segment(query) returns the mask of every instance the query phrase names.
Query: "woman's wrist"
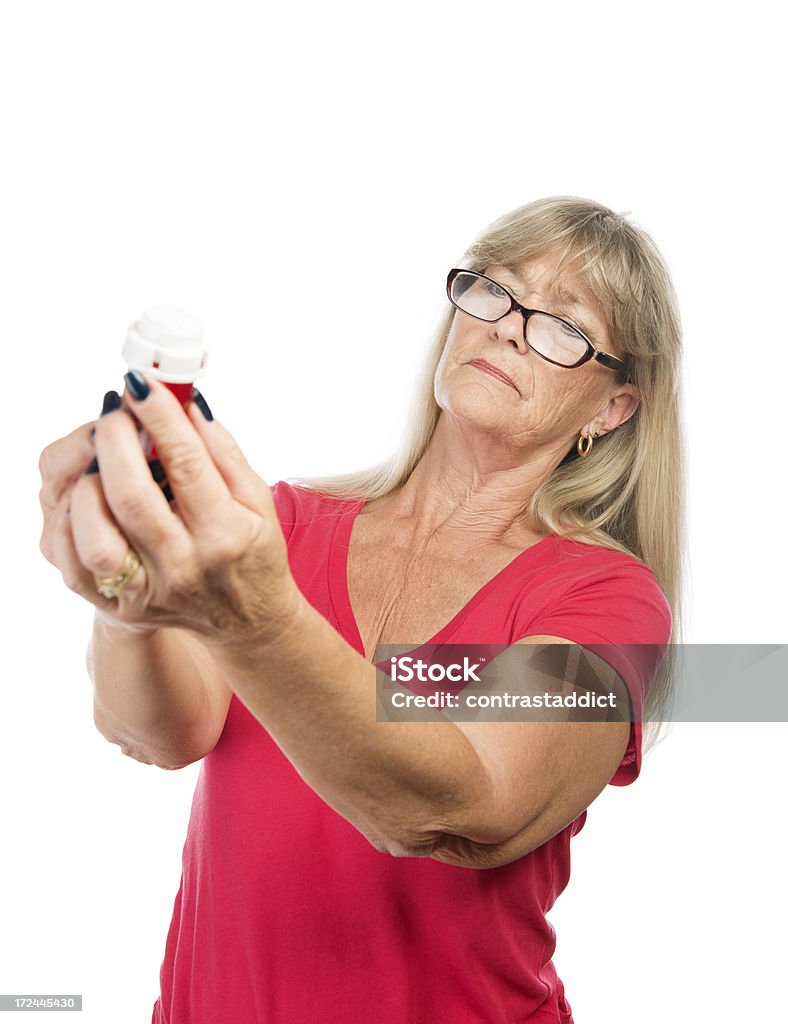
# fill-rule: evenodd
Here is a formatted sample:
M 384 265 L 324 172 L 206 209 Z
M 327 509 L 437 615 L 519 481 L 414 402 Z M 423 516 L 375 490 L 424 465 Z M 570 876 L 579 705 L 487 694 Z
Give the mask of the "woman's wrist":
M 94 633 L 102 639 L 112 642 L 127 642 L 132 640 L 147 639 L 155 635 L 161 631 L 161 627 L 154 625 L 142 623 L 123 623 L 111 618 L 97 609 L 94 618 Z
M 201 637 L 206 646 L 212 651 L 217 661 L 243 669 L 253 668 L 263 660 L 286 658 L 289 652 L 299 649 L 308 642 L 310 613 L 316 614 L 291 577 L 287 585 L 283 588 L 275 601 L 265 600 L 265 617 L 245 633 L 231 632 L 218 637 Z

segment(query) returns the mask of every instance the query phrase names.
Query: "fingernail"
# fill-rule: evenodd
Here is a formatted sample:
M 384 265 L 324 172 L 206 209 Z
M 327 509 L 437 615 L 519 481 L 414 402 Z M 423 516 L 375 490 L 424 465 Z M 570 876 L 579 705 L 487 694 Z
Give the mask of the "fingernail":
M 103 416 L 120 408 L 121 402 L 120 394 L 113 390 L 109 390 L 104 396 L 101 414 Z
M 166 480 L 166 471 L 158 458 L 149 462 L 149 467 L 154 480 L 158 483 L 160 483 Z
M 137 371 L 130 371 L 124 375 L 124 380 L 129 392 L 134 399 L 140 402 L 145 400 L 150 395 L 150 387 L 142 374 Z
M 210 408 L 204 397 L 197 388 L 193 388 L 192 399 L 207 421 L 212 421 L 214 418 Z
M 172 503 L 174 499 L 174 495 L 168 482 L 161 489 L 166 499 L 170 503 Z
M 98 462 L 96 457 L 94 457 L 89 464 L 85 472 L 85 475 L 93 475 L 98 473 L 99 469 Z

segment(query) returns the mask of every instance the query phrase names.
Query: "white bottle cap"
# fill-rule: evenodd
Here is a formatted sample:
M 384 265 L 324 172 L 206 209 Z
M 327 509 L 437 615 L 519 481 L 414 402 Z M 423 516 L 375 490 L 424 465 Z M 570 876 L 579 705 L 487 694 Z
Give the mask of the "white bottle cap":
M 203 373 L 207 355 L 204 340 L 203 324 L 198 318 L 182 310 L 172 307 L 158 306 L 148 308 L 139 319 L 130 325 L 122 352 L 122 356 L 130 369 L 142 371 L 160 381 L 171 383 L 190 383 Z

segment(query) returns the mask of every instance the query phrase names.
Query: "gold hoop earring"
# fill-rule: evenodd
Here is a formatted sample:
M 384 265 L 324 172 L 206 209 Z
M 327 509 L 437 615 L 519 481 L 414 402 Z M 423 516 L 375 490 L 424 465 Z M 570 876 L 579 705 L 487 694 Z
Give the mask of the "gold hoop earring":
M 580 435 L 577 442 L 577 450 L 579 455 L 583 458 L 587 457 L 590 453 L 593 447 L 594 439 L 600 435 L 597 432 L 592 435 Z

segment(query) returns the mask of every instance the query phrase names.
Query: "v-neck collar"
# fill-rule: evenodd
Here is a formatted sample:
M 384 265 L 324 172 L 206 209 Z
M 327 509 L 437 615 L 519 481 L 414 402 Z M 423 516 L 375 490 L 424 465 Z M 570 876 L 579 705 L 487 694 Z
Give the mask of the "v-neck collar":
M 363 657 L 367 657 L 350 599 L 348 580 L 348 559 L 350 539 L 356 518 L 367 503 L 367 498 L 351 503 L 343 516 L 339 515 L 332 541 L 329 559 L 329 591 L 341 633 Z M 557 538 L 556 534 L 552 533 L 518 553 L 472 596 L 433 637 L 419 645 L 443 643 L 499 583 L 502 579 L 521 565 L 522 561 L 532 557 L 536 551 Z

